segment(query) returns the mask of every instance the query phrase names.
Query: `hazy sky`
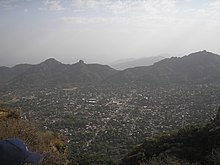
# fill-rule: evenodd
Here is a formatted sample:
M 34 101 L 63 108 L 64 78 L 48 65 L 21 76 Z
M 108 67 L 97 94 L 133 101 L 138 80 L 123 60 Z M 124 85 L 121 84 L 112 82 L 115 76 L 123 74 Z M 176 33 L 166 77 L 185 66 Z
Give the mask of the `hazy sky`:
M 212 52 L 220 54 L 220 0 L 0 0 L 0 65 L 12 66 L 18 63 L 38 63 L 48 58 L 53 57 L 64 63 L 74 63 L 81 58 L 87 62 L 110 63 L 118 59 L 154 56 L 161 54 L 168 53 L 174 56 L 184 55 L 205 49 Z

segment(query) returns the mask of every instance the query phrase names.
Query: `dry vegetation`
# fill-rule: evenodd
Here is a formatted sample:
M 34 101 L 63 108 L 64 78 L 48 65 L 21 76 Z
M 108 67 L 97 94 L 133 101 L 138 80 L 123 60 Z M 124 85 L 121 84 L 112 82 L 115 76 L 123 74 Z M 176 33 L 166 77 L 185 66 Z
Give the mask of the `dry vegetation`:
M 43 160 L 41 164 L 44 165 L 52 164 L 55 165 L 63 165 L 68 164 L 68 150 L 64 140 L 61 136 L 52 132 L 48 131 L 43 131 L 38 128 L 35 124 L 29 121 L 22 119 L 19 111 L 15 110 L 8 110 L 4 108 L 0 108 L 0 140 L 1 140 L 9 138 L 19 138 L 23 140 L 27 145 L 29 149 L 29 150 L 38 152 L 42 154 L 43 156 Z

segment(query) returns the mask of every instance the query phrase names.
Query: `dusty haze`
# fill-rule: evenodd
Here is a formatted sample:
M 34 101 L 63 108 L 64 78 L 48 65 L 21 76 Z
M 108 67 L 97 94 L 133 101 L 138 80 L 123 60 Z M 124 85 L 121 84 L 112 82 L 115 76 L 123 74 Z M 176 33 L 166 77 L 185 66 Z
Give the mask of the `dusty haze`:
M 194 52 L 205 49 L 220 54 L 220 48 L 218 44 L 220 41 L 220 0 L 43 0 L 39 1 L 31 0 L 0 0 L 0 66 L 12 66 L 19 63 L 38 63 L 48 58 L 53 57 L 64 63 L 74 63 L 80 59 L 88 63 L 102 63 L 109 64 L 117 60 L 127 58 L 134 58 L 154 56 L 166 53 L 175 56 L 185 55 Z

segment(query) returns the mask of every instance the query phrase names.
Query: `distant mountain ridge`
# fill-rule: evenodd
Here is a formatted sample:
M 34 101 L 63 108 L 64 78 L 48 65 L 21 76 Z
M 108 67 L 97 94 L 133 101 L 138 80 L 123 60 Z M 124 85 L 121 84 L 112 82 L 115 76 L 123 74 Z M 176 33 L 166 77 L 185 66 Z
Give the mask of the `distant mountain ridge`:
M 85 64 L 81 59 L 78 63 L 72 64 L 64 64 L 52 58 L 50 58 L 39 64 L 33 65 L 25 64 L 17 65 L 11 68 L 5 67 L 0 67 L 0 84 L 19 85 L 28 85 L 35 86 L 48 85 L 62 85 L 72 83 L 98 83 L 102 80 L 118 71 L 106 65 L 94 64 Z
M 130 68 L 119 72 L 114 75 L 107 80 L 106 81 L 126 83 L 132 82 L 151 83 L 184 83 L 188 82 L 199 83 L 220 82 L 220 56 L 216 54 L 210 52 L 204 51 L 193 53 L 187 56 L 181 57 L 175 57 L 167 58 L 158 62 L 151 66 L 140 67 Z
M 220 83 L 220 56 L 216 54 L 209 52 L 205 51 L 201 51 L 182 57 L 177 57 L 167 58 L 160 61 L 150 66 L 144 66 L 131 68 L 120 71 L 114 69 L 107 65 L 93 64 L 86 64 L 81 59 L 78 63 L 72 64 L 64 64 L 52 58 L 48 59 L 40 64 L 33 65 L 27 64 L 23 64 L 17 65 L 11 68 L 7 67 L 0 67 L 0 85 L 23 85 L 21 86 L 30 85 L 34 86 L 49 85 L 61 85 L 78 83 L 79 84 L 118 83 L 189 83 Z
M 130 59 L 123 62 L 121 62 L 114 64 L 110 65 L 114 68 L 120 70 L 122 70 L 135 67 L 142 66 L 149 66 L 154 64 L 154 63 L 159 61 L 165 59 L 165 57 L 159 56 L 153 56 L 155 57 L 150 57 L 135 59 Z

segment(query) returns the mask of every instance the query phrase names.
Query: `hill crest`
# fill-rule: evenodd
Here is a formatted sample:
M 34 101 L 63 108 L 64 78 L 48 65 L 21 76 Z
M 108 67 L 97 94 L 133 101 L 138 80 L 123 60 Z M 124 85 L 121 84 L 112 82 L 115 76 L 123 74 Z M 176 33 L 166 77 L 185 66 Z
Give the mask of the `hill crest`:
M 126 69 L 122 71 L 118 71 L 114 69 L 107 65 L 93 64 L 87 64 L 81 60 L 74 64 L 64 64 L 60 62 L 53 58 L 48 59 L 43 62 L 39 64 L 32 65 L 28 64 L 23 64 L 17 65 L 11 68 L 5 67 L 0 67 L 0 85 L 5 85 L 5 84 L 22 86 L 29 85 L 35 86 L 50 85 L 62 85 L 75 83 L 82 84 L 91 84 L 106 83 L 110 84 L 114 83 L 141 83 L 145 84 L 182 83 L 220 83 L 220 56 L 216 54 L 206 51 L 201 51 L 199 52 L 193 53 L 183 57 L 175 57 L 167 58 L 155 63 L 150 66 L 143 66 Z
M 193 53 L 187 56 L 181 57 L 175 57 L 167 58 L 158 62 L 151 66 L 147 66 L 131 68 L 121 71 L 111 77 L 105 81 L 120 82 L 131 82 L 138 83 L 136 82 L 147 83 L 211 83 L 220 82 L 220 56 L 216 54 L 210 52 L 204 51 Z
M 110 67 L 106 65 L 94 64 L 86 64 L 81 60 L 74 64 L 64 64 L 52 58 L 46 60 L 39 64 L 32 65 L 26 64 L 21 64 L 11 68 L 5 67 L 0 67 L 0 83 L 5 84 L 20 86 L 33 86 L 56 85 L 64 85 L 74 83 L 97 83 L 101 82 L 105 78 L 113 74 L 117 71 Z

